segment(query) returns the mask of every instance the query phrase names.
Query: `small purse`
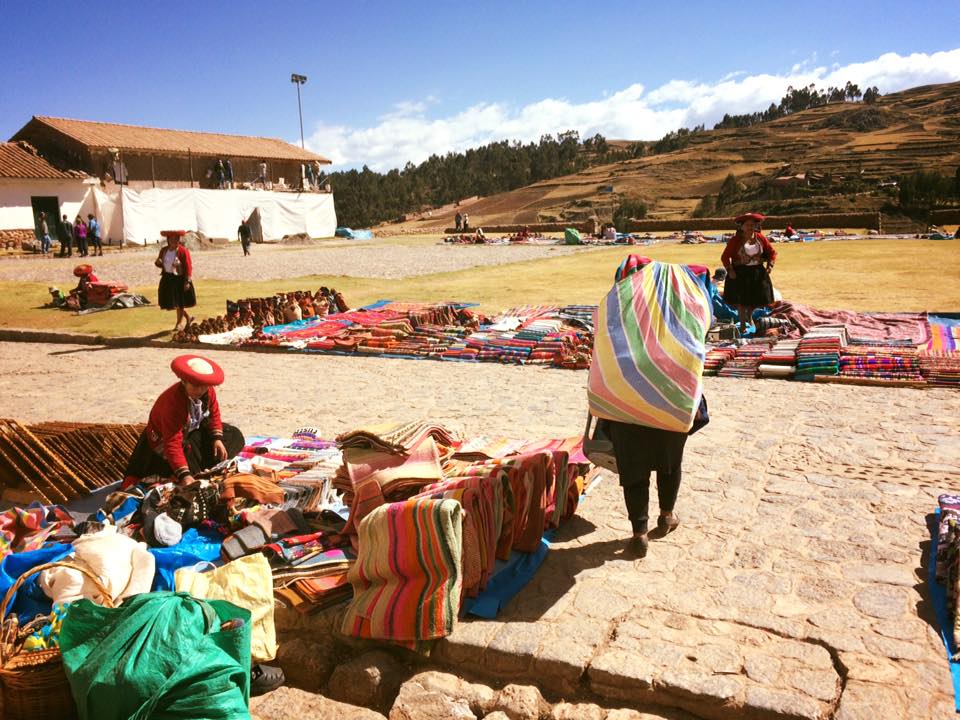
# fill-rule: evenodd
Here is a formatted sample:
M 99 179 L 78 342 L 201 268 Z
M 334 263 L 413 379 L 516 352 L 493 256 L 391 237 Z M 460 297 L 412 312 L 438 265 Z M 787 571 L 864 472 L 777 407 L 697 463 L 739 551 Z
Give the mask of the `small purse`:
M 583 450 L 588 459 L 595 465 L 614 473 L 618 473 L 618 468 L 612 440 L 608 433 L 609 426 L 608 421 L 596 417 L 588 413 L 585 431 L 583 438 Z
M 693 423 L 688 435 L 693 435 L 708 424 L 710 420 L 707 403 L 705 395 L 702 395 Z

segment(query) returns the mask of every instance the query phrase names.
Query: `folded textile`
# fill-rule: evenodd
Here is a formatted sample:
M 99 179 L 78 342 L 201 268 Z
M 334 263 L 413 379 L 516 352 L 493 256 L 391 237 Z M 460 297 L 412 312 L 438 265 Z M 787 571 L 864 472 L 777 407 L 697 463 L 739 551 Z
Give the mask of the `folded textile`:
M 16 553 L 39 549 L 47 542 L 55 541 L 60 536 L 66 542 L 76 536 L 72 529 L 74 522 L 72 517 L 66 509 L 61 506 L 53 506 L 45 507 L 35 503 L 27 508 L 14 507 L 0 513 L 0 559 L 11 553 Z
M 408 643 L 445 637 L 452 632 L 459 611 L 462 575 L 462 507 L 456 500 L 412 499 L 375 508 L 360 524 L 360 551 L 348 577 L 354 589 L 354 596 L 346 611 L 342 625 L 342 633 L 354 637 Z
M 440 425 L 427 422 L 412 422 L 396 424 L 387 423 L 365 426 L 340 435 L 336 439 L 341 448 L 358 447 L 382 450 L 397 453 L 408 453 L 416 447 L 429 435 L 440 445 L 450 447 L 460 444 L 460 435 Z

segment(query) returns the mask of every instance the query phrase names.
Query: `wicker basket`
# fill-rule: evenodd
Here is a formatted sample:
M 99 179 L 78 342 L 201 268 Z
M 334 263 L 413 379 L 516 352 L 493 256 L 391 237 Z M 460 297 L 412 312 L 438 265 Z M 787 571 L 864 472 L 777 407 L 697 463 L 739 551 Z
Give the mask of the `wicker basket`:
M 9 657 L 5 656 L 4 647 L 0 642 L 0 685 L 2 689 L 2 717 L 8 720 L 57 720 L 75 718 L 76 710 L 68 681 L 64 672 L 61 651 L 57 648 L 33 652 L 15 652 Z M 30 577 L 47 569 L 57 567 L 66 567 L 82 573 L 91 579 L 103 597 L 105 606 L 113 607 L 109 592 L 98 577 L 88 569 L 70 562 L 60 561 L 37 566 L 21 575 L 8 591 L 0 608 L 0 624 L 4 621 L 17 591 Z

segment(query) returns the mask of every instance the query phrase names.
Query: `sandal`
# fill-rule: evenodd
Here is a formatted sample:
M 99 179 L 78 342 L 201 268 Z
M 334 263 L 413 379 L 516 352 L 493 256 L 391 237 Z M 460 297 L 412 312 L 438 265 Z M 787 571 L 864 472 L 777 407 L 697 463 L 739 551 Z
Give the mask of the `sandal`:
M 251 676 L 250 693 L 251 697 L 262 695 L 270 692 L 282 686 L 285 682 L 285 676 L 281 668 L 260 664 L 256 664 L 251 669 Z

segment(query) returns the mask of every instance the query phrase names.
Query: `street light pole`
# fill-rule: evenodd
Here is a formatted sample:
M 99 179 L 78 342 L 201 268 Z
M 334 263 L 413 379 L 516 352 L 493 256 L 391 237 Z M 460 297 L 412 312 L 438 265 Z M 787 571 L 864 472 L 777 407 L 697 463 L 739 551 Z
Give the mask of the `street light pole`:
M 294 73 L 291 76 L 291 82 L 297 85 L 298 109 L 300 125 L 301 143 L 302 149 L 305 149 L 303 128 L 302 111 L 300 88 L 300 86 L 307 82 L 307 76 Z

